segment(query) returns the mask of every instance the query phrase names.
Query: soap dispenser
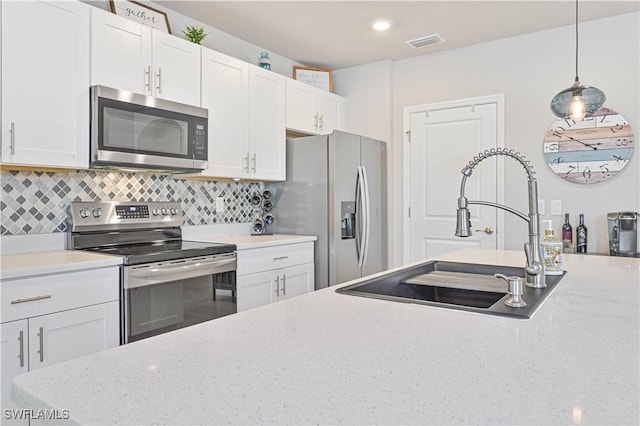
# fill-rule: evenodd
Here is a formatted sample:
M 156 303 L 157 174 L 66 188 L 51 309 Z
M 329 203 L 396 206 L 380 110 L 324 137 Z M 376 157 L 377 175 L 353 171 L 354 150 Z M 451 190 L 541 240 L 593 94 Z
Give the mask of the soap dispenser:
M 548 223 L 547 228 L 545 230 L 545 239 L 540 243 L 545 274 L 550 275 L 563 275 L 563 246 L 562 242 L 556 239 L 554 229 L 553 229 L 551 220 L 545 220 L 541 222 Z

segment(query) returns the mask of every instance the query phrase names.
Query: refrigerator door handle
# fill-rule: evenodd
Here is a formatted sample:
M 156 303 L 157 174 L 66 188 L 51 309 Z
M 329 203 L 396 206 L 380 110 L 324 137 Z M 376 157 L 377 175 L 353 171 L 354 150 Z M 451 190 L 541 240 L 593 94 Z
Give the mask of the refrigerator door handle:
M 358 265 L 360 268 L 363 266 L 364 254 L 365 231 L 364 226 L 365 217 L 364 210 L 364 178 L 362 166 L 358 166 L 357 169 L 356 196 L 356 211 L 357 215 L 356 220 L 356 249 L 358 261 Z
M 361 166 L 363 176 L 364 192 L 364 218 L 365 218 L 363 226 L 364 228 L 363 249 L 362 260 L 362 266 L 366 265 L 369 246 L 370 236 L 371 209 L 370 202 L 370 196 L 369 189 L 367 172 L 365 166 Z

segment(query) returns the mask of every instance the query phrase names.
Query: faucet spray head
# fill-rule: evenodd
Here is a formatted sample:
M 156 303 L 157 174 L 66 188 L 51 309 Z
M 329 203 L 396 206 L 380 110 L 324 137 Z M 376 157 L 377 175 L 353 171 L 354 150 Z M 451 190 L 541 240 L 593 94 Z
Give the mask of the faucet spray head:
M 469 237 L 472 235 L 470 217 L 470 213 L 467 206 L 467 199 L 464 197 L 460 197 L 458 200 L 457 219 L 456 227 L 455 236 L 460 237 Z

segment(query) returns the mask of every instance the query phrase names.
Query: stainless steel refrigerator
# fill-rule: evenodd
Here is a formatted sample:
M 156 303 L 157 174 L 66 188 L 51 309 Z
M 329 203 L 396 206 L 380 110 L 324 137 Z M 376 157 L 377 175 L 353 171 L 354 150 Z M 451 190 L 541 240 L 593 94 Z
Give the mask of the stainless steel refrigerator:
M 336 131 L 330 135 L 287 139 L 287 181 L 268 185 L 273 191 L 275 220 L 270 232 L 314 235 L 318 237 L 315 246 L 315 287 L 319 289 L 387 269 L 387 217 L 386 213 L 387 169 L 386 143 L 358 135 Z

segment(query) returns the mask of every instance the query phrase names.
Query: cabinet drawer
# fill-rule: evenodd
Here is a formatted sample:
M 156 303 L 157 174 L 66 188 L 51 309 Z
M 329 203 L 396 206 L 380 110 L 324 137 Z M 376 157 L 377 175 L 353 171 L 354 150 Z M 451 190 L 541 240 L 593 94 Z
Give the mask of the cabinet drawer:
M 301 264 L 314 262 L 314 242 L 305 242 L 303 243 L 289 244 L 255 249 L 239 250 L 237 256 L 237 275 L 243 275 L 287 267 Z
M 2 281 L 0 285 L 1 295 L 1 322 L 11 321 L 106 302 L 119 300 L 119 267 L 114 267 L 97 269 Z

